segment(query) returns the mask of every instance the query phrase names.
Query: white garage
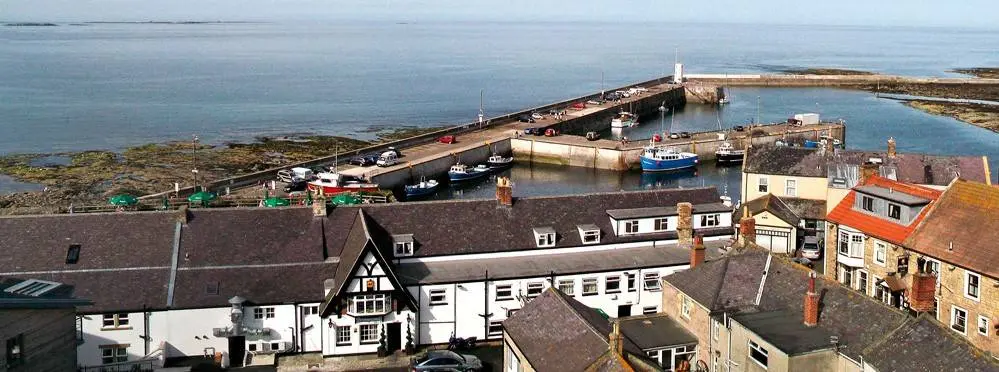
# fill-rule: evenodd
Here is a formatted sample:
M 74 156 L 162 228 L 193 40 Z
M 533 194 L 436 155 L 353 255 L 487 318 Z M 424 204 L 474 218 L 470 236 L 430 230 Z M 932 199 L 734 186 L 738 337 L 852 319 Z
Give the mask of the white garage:
M 794 255 L 796 248 L 798 227 L 802 220 L 778 197 L 769 194 L 745 203 L 737 213 L 742 214 L 748 209 L 749 214 L 754 217 L 756 226 L 756 243 L 762 247 L 768 248 L 775 253 Z
M 761 246 L 769 249 L 775 253 L 781 253 L 792 254 L 794 250 L 792 247 L 794 247 L 796 242 L 794 231 L 794 229 L 778 230 L 780 229 L 760 228 L 763 226 L 757 225 L 756 234 L 756 243 Z

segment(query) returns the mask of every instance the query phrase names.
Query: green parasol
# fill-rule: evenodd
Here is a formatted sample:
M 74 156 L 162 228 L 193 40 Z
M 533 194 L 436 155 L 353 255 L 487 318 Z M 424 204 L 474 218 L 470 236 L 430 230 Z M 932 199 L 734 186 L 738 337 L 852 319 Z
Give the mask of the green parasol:
M 138 199 L 132 195 L 124 194 L 120 194 L 112 197 L 109 200 L 110 205 L 115 206 L 132 206 L 138 204 Z
M 330 200 L 333 205 L 354 205 L 363 203 L 361 199 L 352 195 L 348 193 L 343 193 L 335 196 Z
M 266 207 L 277 207 L 288 206 L 291 204 L 289 200 L 283 198 L 275 197 L 270 197 L 263 200 L 263 205 Z
M 206 203 L 216 199 L 217 198 L 217 194 L 211 192 L 205 191 L 200 191 L 189 196 L 188 199 L 189 202 L 197 202 Z

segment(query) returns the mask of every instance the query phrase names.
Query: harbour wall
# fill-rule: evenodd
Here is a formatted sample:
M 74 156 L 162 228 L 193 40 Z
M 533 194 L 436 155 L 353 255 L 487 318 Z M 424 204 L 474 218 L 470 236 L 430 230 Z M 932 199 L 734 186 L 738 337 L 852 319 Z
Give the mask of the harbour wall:
M 957 85 L 966 84 L 999 86 L 999 79 L 910 77 L 890 75 L 809 75 L 781 74 L 689 74 L 684 76 L 689 86 L 695 83 L 704 83 L 731 86 L 764 86 L 787 87 L 830 87 L 841 86 L 845 87 L 870 86 L 897 84 L 934 85 Z
M 488 141 L 472 146 L 468 146 L 448 152 L 443 152 L 431 157 L 426 157 L 414 162 L 406 163 L 404 167 L 381 172 L 373 173 L 369 176 L 371 181 L 378 184 L 382 189 L 393 189 L 400 188 L 407 184 L 413 184 L 417 182 L 423 177 L 427 179 L 446 179 L 451 166 L 459 161 L 470 166 L 478 164 L 484 164 L 493 153 L 502 154 L 511 154 L 511 142 L 507 137 L 493 141 Z
M 584 135 L 591 131 L 600 132 L 609 129 L 611 120 L 621 111 L 626 111 L 638 115 L 639 119 L 657 114 L 660 106 L 665 104 L 666 108 L 673 108 L 681 106 L 687 102 L 683 86 L 664 84 L 646 93 L 642 97 L 632 100 L 604 104 L 601 110 L 578 117 L 573 117 L 551 125 L 544 128 L 553 128 L 564 134 Z M 587 98 L 596 99 L 599 95 Z

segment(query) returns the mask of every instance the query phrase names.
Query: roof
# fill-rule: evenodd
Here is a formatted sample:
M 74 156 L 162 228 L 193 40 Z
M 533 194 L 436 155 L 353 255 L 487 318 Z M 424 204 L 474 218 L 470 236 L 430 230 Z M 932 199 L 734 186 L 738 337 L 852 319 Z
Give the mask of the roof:
M 744 254 L 726 256 L 718 260 L 706 262 L 693 270 L 684 270 L 667 276 L 663 279 L 672 285 L 689 297 L 712 311 L 743 308 L 754 305 L 759 285 L 746 285 L 746 283 L 760 283 L 760 277 L 766 266 L 767 258 L 766 254 Z
M 303 263 L 287 266 L 250 267 L 202 268 L 181 268 L 177 274 L 173 302 L 173 306 L 179 308 L 229 307 L 228 299 L 234 296 L 245 297 L 250 304 L 267 304 L 320 302 L 324 295 L 324 279 L 332 277 L 338 265 L 334 263 L 325 263 L 321 262 Z
M 201 208 L 190 211 L 181 235 L 180 266 L 233 265 L 251 263 L 279 263 L 320 262 L 324 261 L 323 242 L 323 219 L 314 218 L 310 208 L 228 208 L 224 209 Z
M 824 327 L 808 327 L 803 322 L 802 314 L 783 310 L 758 312 L 734 315 L 733 319 L 767 342 L 773 345 L 786 354 L 793 355 L 833 348 L 830 337 L 835 335 Z
M 958 177 L 985 183 L 991 183 L 986 158 L 981 156 L 934 155 L 915 153 L 897 153 L 895 157 L 889 158 L 887 152 L 836 149 L 834 154 L 828 154 L 823 149 L 783 146 L 763 145 L 748 147 L 743 171 L 749 173 L 827 178 L 831 169 L 845 165 L 859 166 L 873 158 L 881 159 L 880 174 L 903 182 L 927 185 L 943 186 Z
M 770 213 L 792 226 L 798 226 L 801 218 L 786 204 L 778 197 L 769 193 L 742 204 L 742 208 L 748 210 L 754 216 L 765 211 Z M 738 210 L 736 213 L 739 214 Z
M 594 251 L 572 252 L 524 257 L 451 260 L 446 261 L 401 263 L 395 266 L 394 270 L 404 284 L 437 284 L 490 279 L 494 280 L 541 276 L 546 276 L 552 273 L 563 275 L 575 273 L 586 273 L 617 270 L 685 265 L 689 264 L 690 251 L 679 247 L 675 244 L 619 249 Z M 708 247 L 708 257 L 720 256 L 719 248 L 726 242 L 718 241 L 706 241 L 704 246 Z
M 874 236 L 882 240 L 901 245 L 916 228 L 926 215 L 930 208 L 923 208 L 917 216 L 907 225 L 901 225 L 879 217 L 853 209 L 858 192 L 852 189 L 843 199 L 827 216 L 828 221 L 849 226 L 863 232 L 868 235 Z M 863 186 L 877 186 L 883 188 L 892 188 L 897 193 L 909 193 L 915 196 L 932 200 L 936 199 L 941 195 L 941 191 L 894 181 L 877 176 L 873 176 L 864 182 Z
M 922 198 L 915 195 L 911 195 L 904 192 L 895 192 L 895 190 L 891 188 L 887 188 L 875 185 L 864 185 L 853 188 L 856 191 L 888 200 L 911 206 L 918 205 L 924 205 L 929 203 L 931 199 Z
M 659 348 L 677 345 L 696 344 L 698 339 L 674 320 L 663 313 L 649 315 L 634 316 L 619 319 L 621 332 L 639 347 L 644 350 Z
M 999 279 L 999 268 L 995 264 L 999 259 L 999 245 L 982 243 L 999 241 L 999 215 L 999 188 L 975 182 L 958 179 L 939 197 L 921 223 L 908 237 L 904 242 L 906 247 L 949 263 Z
M 816 200 L 799 198 L 781 197 L 777 197 L 795 213 L 800 218 L 812 220 L 826 220 L 826 200 Z
M 625 209 L 615 209 L 607 210 L 607 215 L 617 220 L 628 219 L 646 218 L 664 216 L 673 216 L 678 214 L 676 206 L 651 207 L 645 207 Z M 702 204 L 694 205 L 692 211 L 693 214 L 702 213 L 725 212 L 731 211 L 731 208 L 717 201 L 709 204 Z
M 11 288 L 20 284 L 31 285 L 31 283 L 24 283 L 30 280 L 35 279 L 0 278 L 0 309 L 39 309 L 72 308 L 79 306 L 89 305 L 90 301 L 83 299 L 78 299 L 73 296 L 73 287 L 59 283 L 46 283 L 54 286 L 50 289 L 36 295 L 31 295 L 11 292 L 7 291 L 16 288 Z
M 372 230 L 378 230 L 386 235 L 412 234 L 415 241 L 414 257 L 420 257 L 539 249 L 532 229 L 539 227 L 552 227 L 556 233 L 556 248 L 582 246 L 577 226 L 583 224 L 594 224 L 602 230 L 601 244 L 647 241 L 655 235 L 615 236 L 607 214 L 607 210 L 674 206 L 681 201 L 704 205 L 714 203 L 721 205 L 720 197 L 714 187 L 702 188 L 672 189 L 524 198 L 515 198 L 512 207 L 501 206 L 494 200 L 458 200 L 364 205 L 364 210 Z M 343 213 L 338 208 L 332 214 Z
M 979 371 L 999 371 L 999 367 L 992 358 L 971 345 L 967 340 L 959 336 L 934 319 L 928 314 L 922 314 L 897 330 L 889 334 L 880 342 L 864 350 L 863 355 L 865 361 L 881 371 L 895 370 L 900 371 L 960 371 L 964 372 Z

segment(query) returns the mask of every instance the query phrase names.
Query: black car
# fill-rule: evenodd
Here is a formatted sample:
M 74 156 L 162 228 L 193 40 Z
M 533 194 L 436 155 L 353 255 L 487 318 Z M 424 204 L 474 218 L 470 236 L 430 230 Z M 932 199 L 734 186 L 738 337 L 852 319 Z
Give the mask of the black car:
M 680 132 L 679 134 L 681 138 L 691 138 L 691 134 L 688 132 Z
M 364 166 L 369 166 L 374 165 L 377 161 L 378 157 L 373 155 L 364 155 L 362 156 L 358 156 L 350 159 L 348 163 L 353 165 Z
M 736 131 L 740 132 L 745 131 L 745 127 L 740 125 L 739 126 L 735 126 L 732 128 Z
M 528 123 L 533 123 L 536 121 L 528 114 L 523 115 L 519 116 L 518 120 L 521 122 Z
M 306 180 L 296 179 L 288 184 L 284 189 L 285 192 L 288 193 L 299 191 L 305 191 L 308 184 Z

